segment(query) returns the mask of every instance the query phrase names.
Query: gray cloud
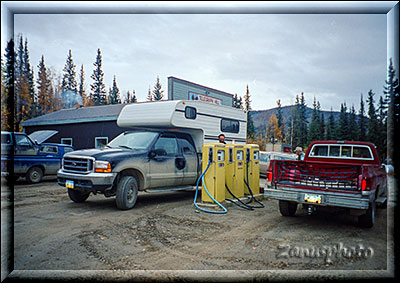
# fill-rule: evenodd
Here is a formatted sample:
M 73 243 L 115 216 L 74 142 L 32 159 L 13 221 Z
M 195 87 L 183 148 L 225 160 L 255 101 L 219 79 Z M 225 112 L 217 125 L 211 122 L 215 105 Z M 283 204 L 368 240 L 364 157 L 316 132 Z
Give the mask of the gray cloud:
M 276 99 L 281 98 L 283 105 L 293 103 L 295 95 L 303 91 L 310 106 L 314 95 L 320 101 L 323 109 L 338 109 L 344 100 L 350 106 L 353 102 L 358 109 L 360 93 L 366 93 L 371 88 L 380 96 L 386 75 L 386 15 L 381 14 L 361 15 L 344 14 L 340 15 L 272 14 L 204 14 L 140 14 L 108 15 L 50 14 L 40 15 L 18 14 L 15 18 L 15 34 L 22 33 L 28 40 L 32 66 L 36 66 L 43 53 L 47 64 L 61 72 L 70 48 L 78 71 L 82 63 L 85 69 L 87 86 L 89 85 L 97 48 L 101 48 L 103 56 L 103 67 L 107 88 L 112 82 L 113 76 L 117 75 L 117 83 L 122 91 L 135 89 L 140 101 L 145 99 L 149 86 L 153 86 L 158 74 L 166 90 L 166 78 L 172 75 L 232 93 L 244 95 L 246 84 L 250 87 L 254 110 L 276 107 Z

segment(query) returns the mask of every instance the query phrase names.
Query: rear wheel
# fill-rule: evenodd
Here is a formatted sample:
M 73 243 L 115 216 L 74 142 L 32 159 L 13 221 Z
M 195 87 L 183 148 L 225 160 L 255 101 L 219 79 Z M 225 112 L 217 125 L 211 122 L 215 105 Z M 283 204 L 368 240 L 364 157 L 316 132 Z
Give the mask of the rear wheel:
M 374 226 L 375 220 L 376 204 L 375 200 L 371 203 L 370 203 L 369 207 L 366 213 L 367 214 L 362 215 L 358 217 L 358 222 L 360 226 L 366 228 L 370 228 Z
M 294 216 L 296 212 L 297 208 L 297 203 L 287 201 L 283 200 L 279 200 L 279 208 L 281 215 L 286 216 Z
M 125 176 L 123 177 L 122 177 L 118 184 L 117 190 L 116 193 L 116 204 L 119 209 L 124 210 L 130 209 L 133 208 L 136 202 L 138 193 L 138 183 L 135 177 L 131 176 Z
M 43 177 L 43 171 L 40 167 L 36 167 L 36 166 L 29 169 L 26 175 L 26 181 L 31 184 L 37 183 L 41 182 L 41 181 Z
M 90 194 L 90 193 L 83 192 L 78 190 L 68 188 L 68 194 L 71 200 L 77 203 L 81 203 L 85 201 L 86 201 Z

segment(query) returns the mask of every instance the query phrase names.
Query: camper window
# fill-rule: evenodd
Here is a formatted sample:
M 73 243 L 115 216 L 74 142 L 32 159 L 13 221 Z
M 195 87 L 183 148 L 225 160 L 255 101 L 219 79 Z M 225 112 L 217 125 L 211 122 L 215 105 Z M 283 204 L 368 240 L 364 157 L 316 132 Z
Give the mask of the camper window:
M 224 119 L 224 117 L 221 121 L 221 130 L 222 132 L 239 133 L 239 121 L 230 119 Z
M 196 119 L 197 113 L 196 108 L 188 106 L 186 107 L 185 108 L 185 117 L 188 119 Z

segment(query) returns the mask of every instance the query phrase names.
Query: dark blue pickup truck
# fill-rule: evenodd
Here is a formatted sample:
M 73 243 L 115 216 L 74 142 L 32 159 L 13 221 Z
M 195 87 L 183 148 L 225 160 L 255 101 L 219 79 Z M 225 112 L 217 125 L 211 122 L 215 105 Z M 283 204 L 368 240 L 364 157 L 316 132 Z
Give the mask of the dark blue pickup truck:
M 12 132 L 5 132 L 1 131 L 1 175 L 7 178 L 16 180 L 20 177 L 25 177 L 28 183 L 40 183 L 44 175 L 56 175 L 61 164 L 61 160 L 64 154 L 74 150 L 73 146 L 63 144 L 43 143 L 46 140 L 58 132 L 56 131 L 41 131 L 35 132 L 28 136 L 24 133 Z M 12 160 L 14 161 L 12 166 L 9 165 Z

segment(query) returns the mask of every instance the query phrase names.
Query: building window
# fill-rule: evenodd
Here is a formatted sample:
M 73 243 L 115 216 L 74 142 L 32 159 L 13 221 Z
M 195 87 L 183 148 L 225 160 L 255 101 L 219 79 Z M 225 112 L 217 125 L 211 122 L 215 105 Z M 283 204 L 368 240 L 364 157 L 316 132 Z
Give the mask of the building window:
M 61 138 L 61 144 L 71 145 L 72 147 L 73 143 L 73 139 L 71 138 Z
M 101 148 L 105 147 L 108 143 L 108 137 L 96 137 L 95 140 L 95 148 Z
M 185 108 L 185 118 L 190 119 L 196 119 L 197 115 L 197 111 L 196 108 L 188 106 L 186 107 Z
M 239 133 L 239 121 L 230 119 L 222 119 L 221 122 L 221 131 L 224 132 L 235 133 Z

